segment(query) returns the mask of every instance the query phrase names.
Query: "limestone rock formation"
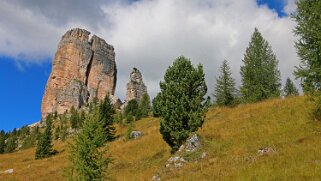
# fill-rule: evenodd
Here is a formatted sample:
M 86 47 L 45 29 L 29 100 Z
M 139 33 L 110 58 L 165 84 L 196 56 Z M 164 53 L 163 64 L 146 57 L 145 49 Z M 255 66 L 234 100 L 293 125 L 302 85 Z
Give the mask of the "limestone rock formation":
M 42 102 L 42 118 L 46 117 L 50 113 L 57 112 L 59 115 L 72 107 L 79 108 L 96 97 L 101 101 L 107 94 L 114 95 L 116 84 L 116 75 L 117 71 L 116 66 L 114 49 L 112 45 L 107 44 L 104 40 L 94 35 L 89 39 L 90 32 L 83 29 L 76 28 L 68 31 L 64 34 L 58 46 L 58 49 L 53 60 L 52 71 L 48 80 Z
M 134 99 L 135 99 L 139 102 L 144 94 L 147 93 L 147 88 L 144 83 L 143 80 L 141 72 L 136 68 L 133 68 L 132 72 L 130 74 L 130 80 L 127 84 L 127 89 L 126 98 L 127 96 L 126 101 L 128 101 Z

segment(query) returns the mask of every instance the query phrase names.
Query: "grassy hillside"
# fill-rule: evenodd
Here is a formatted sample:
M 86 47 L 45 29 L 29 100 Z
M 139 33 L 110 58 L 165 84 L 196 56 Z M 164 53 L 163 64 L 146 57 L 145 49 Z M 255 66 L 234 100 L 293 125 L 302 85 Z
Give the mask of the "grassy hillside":
M 136 123 L 136 129 L 143 131 L 144 136 L 138 140 L 125 141 L 124 136 L 127 127 L 116 127 L 120 138 L 109 144 L 109 150 L 114 160 L 108 171 L 111 180 L 150 180 L 153 175 L 157 173 L 161 175 L 162 180 L 321 180 L 321 123 L 309 120 L 309 105 L 304 97 L 296 97 L 283 100 L 271 100 L 255 104 L 241 105 L 235 108 L 211 108 L 207 114 L 206 122 L 198 132 L 203 142 L 203 147 L 196 154 L 207 151 L 208 155 L 204 160 L 191 161 L 179 169 L 172 171 L 163 168 L 170 155 L 170 149 L 162 139 L 159 133 L 159 120 L 155 118 L 146 118 Z M 14 168 L 14 174 L 0 174 L 0 180 L 63 180 L 64 168 L 68 163 L 66 143 L 56 142 L 55 147 L 60 153 L 54 157 L 38 161 L 34 160 L 34 149 L 23 150 L 16 153 L 0 155 L 0 171 Z M 262 147 L 272 147 L 276 152 L 262 156 L 256 151 Z

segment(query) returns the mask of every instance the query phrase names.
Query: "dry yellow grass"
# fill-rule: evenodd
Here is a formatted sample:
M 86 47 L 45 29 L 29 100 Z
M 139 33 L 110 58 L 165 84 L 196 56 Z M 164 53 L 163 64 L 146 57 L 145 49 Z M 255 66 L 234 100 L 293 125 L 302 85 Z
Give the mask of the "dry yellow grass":
M 108 169 L 109 180 L 150 180 L 155 173 L 160 173 L 163 180 L 272 180 L 321 180 L 321 123 L 310 120 L 308 112 L 310 106 L 304 97 L 294 97 L 283 100 L 277 99 L 254 104 L 242 105 L 235 108 L 211 108 L 207 114 L 206 122 L 198 132 L 204 145 L 195 155 L 204 152 L 209 153 L 205 160 L 191 161 L 180 169 L 170 172 L 163 167 L 170 156 L 170 149 L 162 139 L 159 133 L 159 120 L 155 118 L 147 118 L 137 122 L 135 129 L 143 131 L 144 136 L 138 140 L 126 141 L 123 136 L 126 131 L 127 127 L 117 127 L 117 131 L 120 136 L 117 140 L 109 144 L 109 149 L 114 161 Z M 0 174 L 0 180 L 63 180 L 64 167 L 68 164 L 66 145 L 60 142 L 56 142 L 55 147 L 60 153 L 52 158 L 36 161 L 34 159 L 34 149 L 23 150 L 16 153 L 0 155 L 0 171 L 14 168 L 14 174 Z M 256 151 L 262 147 L 271 147 L 275 150 L 274 154 L 260 156 Z

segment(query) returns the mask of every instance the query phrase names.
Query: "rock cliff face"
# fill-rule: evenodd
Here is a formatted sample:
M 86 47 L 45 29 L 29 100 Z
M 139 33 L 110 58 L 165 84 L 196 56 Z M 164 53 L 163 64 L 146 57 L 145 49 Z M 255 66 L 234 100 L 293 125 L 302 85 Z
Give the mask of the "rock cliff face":
M 91 101 L 95 97 L 101 100 L 108 94 L 110 95 L 114 95 L 116 84 L 116 75 L 117 71 L 116 66 L 114 48 L 102 39 L 94 35 L 89 39 L 90 32 L 78 28 L 67 31 L 63 36 L 58 46 L 58 49 L 53 60 L 52 71 L 48 80 L 42 102 L 42 117 L 44 118 L 50 113 L 56 112 L 60 114 L 68 110 L 73 106 L 79 108 L 86 103 Z
M 130 74 L 130 79 L 128 83 L 127 84 L 127 90 L 126 97 L 127 95 L 126 101 L 133 100 L 131 99 L 135 99 L 139 102 L 144 94 L 147 93 L 147 88 L 144 83 L 143 80 L 141 72 L 136 68 L 133 68 L 132 72 Z

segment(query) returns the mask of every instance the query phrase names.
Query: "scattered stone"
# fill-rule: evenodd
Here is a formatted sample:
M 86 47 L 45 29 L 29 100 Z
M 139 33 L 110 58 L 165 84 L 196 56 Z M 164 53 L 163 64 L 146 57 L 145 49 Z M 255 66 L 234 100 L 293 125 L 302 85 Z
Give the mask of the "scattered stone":
M 130 135 L 131 140 L 132 139 L 136 139 L 142 136 L 142 132 L 140 131 L 132 131 Z
M 181 145 L 178 151 L 178 152 L 182 152 L 184 150 L 185 146 L 183 145 Z
M 160 181 L 161 179 L 159 174 L 157 174 L 152 177 L 152 181 Z
M 194 134 L 187 140 L 186 144 L 186 148 L 184 149 L 188 152 L 194 152 L 197 148 L 201 146 L 200 140 L 198 136 L 196 135 L 198 134 Z
M 204 159 L 207 155 L 206 151 L 205 153 L 204 151 L 201 156 L 201 159 Z
M 180 161 L 180 157 L 178 156 L 175 156 L 171 157 L 168 161 L 168 163 L 173 163 L 178 161 L 179 159 Z
M 12 174 L 14 171 L 14 169 L 9 169 L 7 170 L 6 170 L 2 173 L 7 174 Z
M 184 158 L 180 158 L 180 162 L 184 163 L 188 163 L 187 162 Z
M 174 163 L 175 168 L 180 168 L 184 165 L 180 162 L 178 163 Z
M 261 155 L 266 155 L 275 153 L 275 150 L 271 147 L 264 147 L 266 148 L 262 148 L 258 149 L 258 153 Z

